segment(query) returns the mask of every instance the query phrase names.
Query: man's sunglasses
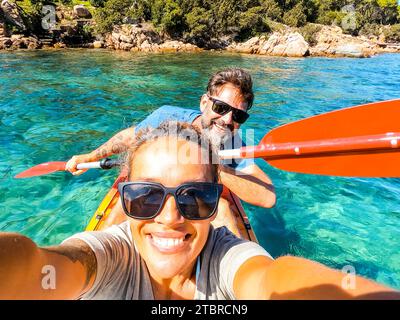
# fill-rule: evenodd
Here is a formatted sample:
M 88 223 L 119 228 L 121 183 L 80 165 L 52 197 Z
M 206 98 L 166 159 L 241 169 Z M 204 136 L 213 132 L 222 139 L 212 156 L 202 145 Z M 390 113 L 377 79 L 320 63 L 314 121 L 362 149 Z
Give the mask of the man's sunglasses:
M 174 196 L 180 214 L 185 218 L 191 220 L 202 220 L 210 218 L 216 211 L 223 187 L 222 184 L 202 182 L 196 182 L 186 183 L 174 188 L 165 188 L 162 184 L 149 182 L 124 182 L 118 184 L 118 189 L 121 197 L 123 209 L 128 216 L 137 219 L 145 220 L 154 218 L 159 214 L 164 203 L 167 195 L 170 194 Z
M 224 115 L 232 111 L 232 119 L 236 122 L 240 124 L 242 124 L 248 119 L 249 115 L 248 113 L 242 110 L 235 108 L 224 102 L 207 95 L 209 99 L 213 102 L 212 109 L 214 112 L 220 115 Z

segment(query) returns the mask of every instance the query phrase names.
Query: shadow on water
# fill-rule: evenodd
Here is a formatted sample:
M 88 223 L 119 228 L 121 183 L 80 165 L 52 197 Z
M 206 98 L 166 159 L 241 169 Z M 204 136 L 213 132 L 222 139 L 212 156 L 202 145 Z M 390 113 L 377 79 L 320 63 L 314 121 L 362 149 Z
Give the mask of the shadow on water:
M 256 235 L 262 235 L 262 237 L 258 237 L 260 244 L 275 258 L 284 255 L 291 254 L 295 254 L 298 252 L 301 245 L 301 237 L 297 232 L 288 228 L 284 218 L 278 208 L 268 209 L 257 208 L 246 205 L 246 208 L 249 213 L 251 223 L 255 231 Z

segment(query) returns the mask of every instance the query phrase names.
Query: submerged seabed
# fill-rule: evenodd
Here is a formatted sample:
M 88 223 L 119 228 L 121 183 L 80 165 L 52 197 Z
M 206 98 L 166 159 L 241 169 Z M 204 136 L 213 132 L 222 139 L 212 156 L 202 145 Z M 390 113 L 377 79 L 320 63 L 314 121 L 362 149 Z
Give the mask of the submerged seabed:
M 258 142 L 267 131 L 279 125 L 320 113 L 344 107 L 381 100 L 399 98 L 400 78 L 400 55 L 383 55 L 368 59 L 332 59 L 324 58 L 292 59 L 205 53 L 201 54 L 147 55 L 100 51 L 73 50 L 69 51 L 1 53 L 0 59 L 0 231 L 14 231 L 26 234 L 42 245 L 56 244 L 68 236 L 83 230 L 117 173 L 93 170 L 77 178 L 63 172 L 33 179 L 16 180 L 11 177 L 23 169 L 38 163 L 54 160 L 65 160 L 74 154 L 88 152 L 102 143 L 114 133 L 140 120 L 161 105 L 168 104 L 196 108 L 210 74 L 220 68 L 233 65 L 247 68 L 254 76 L 256 101 L 245 129 L 255 129 L 254 140 Z M 400 245 L 398 239 L 400 228 L 400 184 L 398 179 L 355 179 L 296 174 L 277 170 L 260 161 L 258 162 L 274 181 L 279 200 L 275 208 L 267 210 L 245 205 L 260 243 L 275 257 L 285 254 L 301 255 L 339 269 L 350 264 L 360 274 L 400 289 Z

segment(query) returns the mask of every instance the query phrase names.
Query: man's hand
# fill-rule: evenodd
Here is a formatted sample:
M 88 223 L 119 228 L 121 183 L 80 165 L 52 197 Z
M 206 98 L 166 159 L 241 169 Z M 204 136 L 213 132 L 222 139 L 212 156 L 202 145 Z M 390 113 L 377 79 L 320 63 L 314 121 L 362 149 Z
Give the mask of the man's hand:
M 85 163 L 95 161 L 91 155 L 89 154 L 83 154 L 81 155 L 76 155 L 71 158 L 67 163 L 66 166 L 66 170 L 70 172 L 74 175 L 79 175 L 87 171 L 89 169 L 79 170 L 77 169 L 77 165 L 81 163 Z
M 116 154 L 127 151 L 134 141 L 135 137 L 135 127 L 130 127 L 118 133 L 100 147 L 90 153 L 86 154 L 78 155 L 73 156 L 66 164 L 66 170 L 70 172 L 74 175 L 79 175 L 87 171 L 87 169 L 83 170 L 78 170 L 77 165 L 81 163 L 91 162 L 98 161 L 102 159 L 110 156 Z

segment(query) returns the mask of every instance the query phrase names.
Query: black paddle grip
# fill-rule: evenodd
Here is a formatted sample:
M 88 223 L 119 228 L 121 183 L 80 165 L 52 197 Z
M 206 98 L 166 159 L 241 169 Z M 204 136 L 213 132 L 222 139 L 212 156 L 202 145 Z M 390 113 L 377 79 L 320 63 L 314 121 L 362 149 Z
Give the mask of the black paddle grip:
M 100 167 L 103 169 L 107 170 L 117 166 L 120 166 L 121 164 L 121 160 L 117 159 L 115 159 L 105 158 L 100 161 Z

